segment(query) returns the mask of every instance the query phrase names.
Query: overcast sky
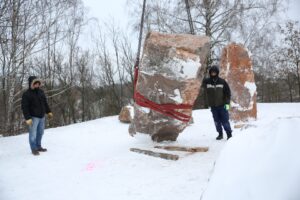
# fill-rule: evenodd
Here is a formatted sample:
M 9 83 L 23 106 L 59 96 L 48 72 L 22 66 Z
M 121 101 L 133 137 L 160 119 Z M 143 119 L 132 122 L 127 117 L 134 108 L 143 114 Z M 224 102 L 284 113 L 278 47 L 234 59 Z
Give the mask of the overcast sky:
M 128 0 L 83 0 L 90 13 L 90 17 L 94 17 L 98 19 L 100 21 L 105 21 L 110 18 L 113 18 L 117 24 L 124 28 L 131 28 L 127 25 L 129 25 L 129 18 L 128 9 L 126 5 L 127 1 Z M 290 2 L 289 9 L 287 13 L 286 12 L 287 16 L 291 19 L 300 21 L 300 0 L 289 0 Z M 136 0 L 139 1 L 143 1 L 141 0 Z
M 298 0 L 290 0 L 290 2 L 288 10 L 287 15 L 290 19 L 299 21 L 300 23 L 300 1 Z
M 137 34 L 132 32 L 132 27 L 130 27 L 130 22 L 129 9 L 127 5 L 127 0 L 83 0 L 84 4 L 88 11 L 88 18 L 95 18 L 102 24 L 102 22 L 111 22 L 113 18 L 114 23 L 124 30 L 128 35 L 128 36 L 132 38 L 133 46 L 136 46 L 137 38 L 136 40 Z M 288 11 L 283 15 L 282 19 L 289 19 L 296 20 L 300 22 L 300 0 L 289 0 Z M 92 42 L 92 41 L 83 37 L 80 42 L 80 44 L 83 48 L 87 47 L 88 48 Z M 90 30 L 86 29 L 86 33 L 90 33 Z M 143 1 L 141 0 L 135 0 L 138 1 Z M 92 29 L 95 27 L 91 27 Z
M 102 21 L 106 21 L 109 19 L 113 18 L 118 25 L 124 28 L 128 27 L 129 18 L 128 11 L 126 4 L 127 0 L 83 0 L 83 1 L 89 12 L 89 17 L 93 17 L 97 18 L 100 22 Z
M 136 36 L 137 38 L 137 33 L 133 33 L 129 23 L 130 22 L 129 9 L 127 5 L 127 0 L 83 0 L 84 3 L 89 13 L 88 16 L 90 18 L 95 18 L 102 24 L 102 22 L 111 22 L 113 18 L 115 24 L 122 28 L 132 39 L 133 48 L 138 44 L 134 44 L 137 42 Z M 300 22 L 300 0 L 289 0 L 288 11 L 283 15 L 282 19 L 288 19 L 296 20 Z M 80 42 L 82 47 L 88 47 L 93 42 L 90 40 L 86 38 L 88 37 L 83 37 Z M 85 29 L 86 33 L 91 33 L 89 29 Z M 90 28 L 94 29 L 93 24 Z M 141 0 L 135 0 L 138 1 L 143 1 Z

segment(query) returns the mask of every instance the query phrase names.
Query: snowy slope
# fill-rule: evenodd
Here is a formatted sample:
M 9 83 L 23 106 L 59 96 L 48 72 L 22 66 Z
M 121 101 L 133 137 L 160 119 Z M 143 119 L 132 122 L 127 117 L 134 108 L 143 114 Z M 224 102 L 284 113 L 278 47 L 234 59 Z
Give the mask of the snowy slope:
M 222 169 L 227 169 L 230 165 L 233 171 L 238 165 L 236 160 L 228 155 L 238 151 L 245 151 L 245 139 L 250 141 L 248 145 L 252 148 L 257 144 L 258 148 L 255 152 L 265 151 L 264 144 L 273 145 L 273 149 L 278 148 L 278 140 L 266 139 L 268 135 L 259 135 L 262 129 L 264 134 L 277 134 L 285 141 L 282 145 L 290 146 L 288 138 L 293 137 L 292 131 L 288 134 L 279 134 L 283 130 L 279 128 L 282 122 L 286 128 L 299 134 L 300 119 L 294 116 L 299 116 L 300 104 L 259 104 L 259 118 L 257 122 L 252 122 L 253 126 L 241 131 L 235 129 L 234 136 L 231 141 L 215 141 L 216 135 L 212 118 L 209 110 L 198 110 L 193 113 L 195 123 L 187 128 L 180 136 L 177 142 L 171 144 L 190 146 L 209 146 L 209 152 L 193 154 L 177 153 L 182 157 L 177 161 L 170 161 L 138 154 L 128 151 L 132 147 L 152 149 L 154 145 L 146 135 L 134 139 L 128 135 L 128 125 L 120 123 L 116 117 L 110 117 L 68 126 L 46 130 L 43 142 L 48 151 L 37 157 L 30 155 L 27 134 L 8 138 L 0 138 L 0 200 L 76 200 L 95 199 L 112 200 L 116 199 L 129 200 L 165 200 L 169 199 L 176 200 L 198 200 L 205 190 L 206 199 L 214 199 L 210 195 L 215 188 L 223 185 L 218 185 L 219 180 L 226 175 Z M 277 124 L 278 127 L 268 128 L 270 124 Z M 219 160 L 219 154 L 225 145 L 224 150 Z M 208 185 L 210 178 L 215 170 L 215 174 Z M 225 188 L 222 193 L 232 192 Z M 214 163 L 218 159 L 216 168 L 214 170 Z M 289 159 L 282 155 L 279 159 Z M 286 167 L 285 165 L 281 165 L 277 168 Z M 291 151 L 292 146 L 285 151 Z M 292 160 L 286 164 L 293 164 Z M 300 141 L 296 139 L 293 144 Z M 295 153 L 300 153 L 298 148 Z M 242 173 L 242 169 L 236 171 Z M 270 157 L 268 161 L 273 162 Z M 254 171 L 251 175 L 256 175 Z M 232 184 L 236 183 L 233 179 Z
M 257 122 L 253 123 L 254 128 L 246 130 L 229 141 L 222 151 L 218 160 L 208 188 L 204 194 L 202 200 L 242 200 L 300 200 L 300 109 L 299 104 L 282 104 L 279 106 L 270 104 L 263 106 L 262 114 Z

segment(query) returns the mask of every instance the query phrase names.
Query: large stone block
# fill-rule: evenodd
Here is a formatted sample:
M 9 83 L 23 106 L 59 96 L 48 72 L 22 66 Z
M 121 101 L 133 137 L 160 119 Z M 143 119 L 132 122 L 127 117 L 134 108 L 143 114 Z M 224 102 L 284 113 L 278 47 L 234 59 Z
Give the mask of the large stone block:
M 129 106 L 123 106 L 120 113 L 119 114 L 119 121 L 125 123 L 130 123 L 133 118 L 133 107 L 128 105 Z
M 206 62 L 205 62 L 209 47 L 209 38 L 204 36 L 198 36 L 186 34 L 164 34 L 152 32 L 147 35 L 145 42 L 144 49 L 137 80 L 136 90 L 148 99 L 158 104 L 188 104 L 193 105 L 198 95 L 203 77 Z M 142 107 L 135 103 L 134 118 L 130 126 L 129 131 L 131 135 L 138 133 L 142 133 L 149 134 L 154 141 L 175 140 L 188 124 L 150 109 Z M 184 110 L 177 110 L 191 117 L 192 109 L 186 109 Z
M 223 50 L 221 58 L 221 65 L 220 76 L 225 79 L 226 79 L 231 89 L 232 98 L 230 114 L 231 119 L 236 122 L 241 121 L 247 121 L 251 118 L 255 120 L 257 116 L 256 95 L 256 87 L 254 78 L 254 74 L 252 64 L 248 52 L 242 45 L 233 43 L 226 46 Z

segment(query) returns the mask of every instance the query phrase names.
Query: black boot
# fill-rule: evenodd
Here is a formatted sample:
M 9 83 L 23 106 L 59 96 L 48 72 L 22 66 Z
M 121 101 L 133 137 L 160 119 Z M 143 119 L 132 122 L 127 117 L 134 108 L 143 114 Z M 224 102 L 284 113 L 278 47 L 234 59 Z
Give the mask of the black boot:
M 232 132 L 228 132 L 227 135 L 227 140 L 229 140 L 232 136 Z
M 42 152 L 46 152 L 47 150 L 48 149 L 44 148 L 41 147 L 37 149 L 37 151 Z
M 32 150 L 32 154 L 35 156 L 36 156 L 40 155 L 38 150 Z
M 217 136 L 216 140 L 219 140 L 223 139 L 223 133 L 219 133 L 218 138 Z

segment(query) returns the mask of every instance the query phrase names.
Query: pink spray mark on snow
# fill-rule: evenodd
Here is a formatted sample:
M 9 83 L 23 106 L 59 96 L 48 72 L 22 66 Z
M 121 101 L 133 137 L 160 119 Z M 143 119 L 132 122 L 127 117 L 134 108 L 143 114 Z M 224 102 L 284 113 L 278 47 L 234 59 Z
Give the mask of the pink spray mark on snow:
M 102 166 L 102 162 L 100 161 L 91 161 L 93 162 L 89 162 L 82 171 L 91 172 L 95 170 L 97 168 L 98 168 Z

